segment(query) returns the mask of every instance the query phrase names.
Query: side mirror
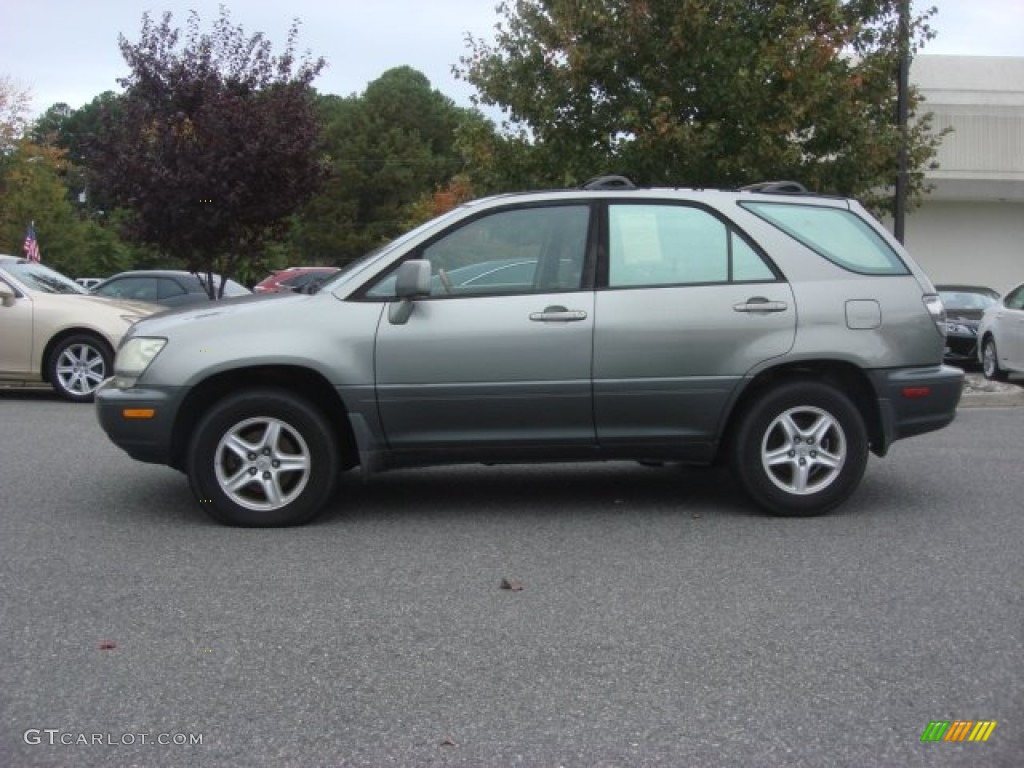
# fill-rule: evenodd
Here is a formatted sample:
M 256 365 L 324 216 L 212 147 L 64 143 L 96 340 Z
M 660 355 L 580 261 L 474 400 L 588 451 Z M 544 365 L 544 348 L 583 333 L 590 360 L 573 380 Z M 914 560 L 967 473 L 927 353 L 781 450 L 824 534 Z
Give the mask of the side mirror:
M 9 307 L 14 305 L 16 301 L 16 295 L 13 289 L 8 285 L 6 283 L 0 282 L 0 304 L 5 307 Z
M 389 307 L 389 321 L 393 324 L 405 324 L 413 311 L 413 300 L 430 294 L 431 282 L 431 271 L 430 262 L 426 260 L 410 260 L 403 263 L 398 269 L 396 277 L 396 293 L 397 301 L 391 303 Z

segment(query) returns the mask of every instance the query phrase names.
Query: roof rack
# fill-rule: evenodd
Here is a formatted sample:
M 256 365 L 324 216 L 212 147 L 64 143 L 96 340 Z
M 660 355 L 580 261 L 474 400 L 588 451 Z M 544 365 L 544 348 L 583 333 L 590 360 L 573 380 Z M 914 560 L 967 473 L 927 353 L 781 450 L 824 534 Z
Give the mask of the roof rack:
M 771 181 L 761 182 L 740 187 L 740 191 L 746 191 L 764 193 L 789 194 L 812 194 L 803 184 L 795 181 L 782 180 L 780 181 Z
M 614 190 L 637 189 L 637 186 L 627 177 L 620 175 L 606 175 L 593 178 L 581 185 L 582 189 L 591 191 L 598 190 Z

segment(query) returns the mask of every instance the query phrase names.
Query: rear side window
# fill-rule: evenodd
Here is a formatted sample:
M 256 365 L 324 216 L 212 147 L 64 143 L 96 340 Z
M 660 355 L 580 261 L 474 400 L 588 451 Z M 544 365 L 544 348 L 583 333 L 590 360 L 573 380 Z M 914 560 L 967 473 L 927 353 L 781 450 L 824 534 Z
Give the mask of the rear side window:
M 781 203 L 741 202 L 740 205 L 840 267 L 860 274 L 891 275 L 908 274 L 908 269 L 893 249 L 868 223 L 851 211 L 839 208 Z
M 700 208 L 678 205 L 634 204 L 611 204 L 609 208 L 609 288 L 725 283 L 732 281 L 773 281 L 778 278 L 752 246 L 721 220 Z

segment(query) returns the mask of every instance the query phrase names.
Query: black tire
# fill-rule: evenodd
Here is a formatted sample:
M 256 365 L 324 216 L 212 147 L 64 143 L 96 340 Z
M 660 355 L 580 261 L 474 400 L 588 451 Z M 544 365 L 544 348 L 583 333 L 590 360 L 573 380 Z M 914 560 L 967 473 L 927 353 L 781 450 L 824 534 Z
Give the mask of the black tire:
M 304 524 L 314 517 L 332 496 L 339 470 L 337 442 L 326 417 L 311 403 L 284 390 L 272 389 L 253 389 L 230 396 L 214 404 L 202 417 L 194 433 L 187 458 L 186 467 L 192 490 L 200 504 L 215 520 L 228 525 L 248 527 L 277 527 Z
M 65 338 L 54 347 L 47 362 L 47 373 L 53 389 L 62 397 L 73 402 L 91 402 L 100 383 L 111 374 L 113 356 L 109 346 L 103 339 L 92 334 L 82 333 Z
M 848 499 L 858 486 L 867 464 L 868 436 L 862 416 L 850 399 L 838 389 L 822 383 L 801 380 L 784 383 L 765 392 L 744 411 L 738 423 L 732 450 L 732 465 L 748 495 L 768 512 L 781 516 L 812 516 L 826 513 Z
M 1000 368 L 998 361 L 998 353 L 995 341 L 992 337 L 986 337 L 983 343 L 982 350 L 982 371 L 985 378 L 994 381 L 1004 381 L 1008 378 L 1008 374 Z

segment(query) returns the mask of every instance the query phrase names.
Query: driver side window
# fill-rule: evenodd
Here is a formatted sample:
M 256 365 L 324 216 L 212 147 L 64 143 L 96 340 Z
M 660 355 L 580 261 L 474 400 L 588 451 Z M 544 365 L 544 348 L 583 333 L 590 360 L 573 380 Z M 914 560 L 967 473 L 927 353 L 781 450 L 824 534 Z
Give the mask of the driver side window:
M 418 257 L 431 263 L 431 295 L 439 298 L 499 294 L 545 293 L 580 290 L 589 224 L 589 207 L 584 204 L 510 209 L 487 214 L 455 228 L 422 250 Z M 394 296 L 394 274 L 367 291 L 367 296 L 377 298 Z

